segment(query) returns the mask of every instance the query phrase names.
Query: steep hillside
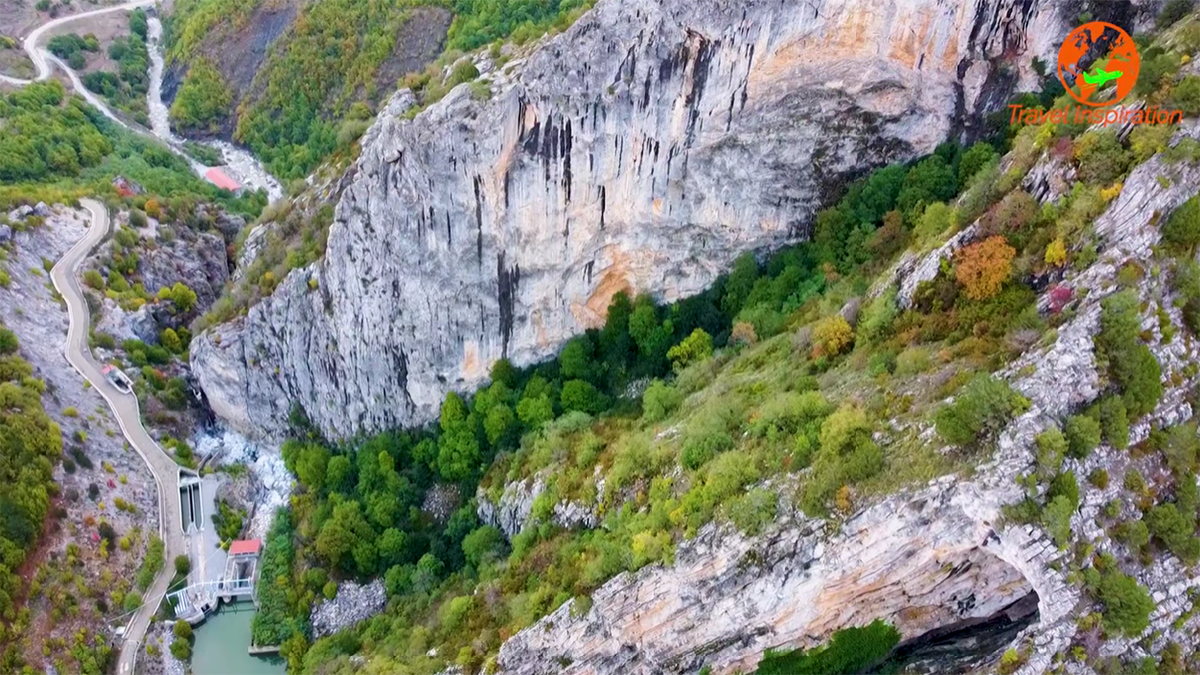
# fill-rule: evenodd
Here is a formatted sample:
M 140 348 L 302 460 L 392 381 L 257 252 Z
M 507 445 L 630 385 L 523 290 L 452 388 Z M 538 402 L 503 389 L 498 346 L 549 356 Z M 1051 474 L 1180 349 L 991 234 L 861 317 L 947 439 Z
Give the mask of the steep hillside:
M 249 146 L 275 174 L 284 178 L 302 178 L 335 150 L 346 147 L 361 134 L 376 105 L 387 98 L 406 74 L 419 72 L 450 48 L 444 59 L 452 60 L 459 49 L 474 49 L 510 35 L 525 41 L 553 27 L 569 24 L 588 0 L 523 0 L 515 3 L 490 0 L 325 0 L 316 3 L 297 0 L 179 0 L 168 20 L 168 56 L 179 85 L 171 119 L 177 128 L 195 134 L 232 136 Z
M 1001 158 L 985 143 L 963 150 L 948 145 L 916 163 L 878 169 L 817 216 L 813 243 L 783 250 L 760 265 L 747 255 L 714 288 L 668 307 L 616 294 L 602 328 L 570 341 L 555 360 L 519 372 L 502 359 L 470 401 L 447 394 L 435 428 L 389 432 L 356 442 L 327 443 L 298 411 L 283 453 L 301 488 L 272 536 L 275 571 L 293 579 L 265 596 L 255 635 L 282 640 L 293 671 L 326 675 L 357 672 L 656 673 L 959 672 L 1192 673 L 1197 666 L 1200 444 L 1194 418 L 1200 362 L 1200 205 L 1200 76 L 1177 68 L 1200 48 L 1200 23 L 1191 18 L 1152 52 L 1176 63 L 1156 76 L 1145 99 L 1193 111 L 1185 125 L 1123 129 L 1015 125 L 996 141 L 1012 148 Z M 390 602 L 381 615 L 332 635 L 307 622 L 329 580 L 381 576 Z M 856 242 L 854 217 L 876 211 L 880 227 Z
M 959 672 L 1185 673 L 1197 670 L 1200 439 L 1194 418 L 1200 363 L 1200 124 L 1200 22 L 1193 13 L 1142 45 L 1145 69 L 1125 107 L 1167 106 L 1185 111 L 1183 125 L 990 124 L 988 140 L 965 147 L 935 142 L 961 120 L 922 93 L 960 91 L 965 110 L 996 90 L 957 84 L 958 74 L 896 69 L 888 95 L 845 79 L 806 89 L 832 63 L 786 59 L 798 29 L 768 7 L 742 24 L 716 4 L 644 7 L 604 1 L 568 31 L 481 85 L 460 87 L 426 108 L 402 90 L 363 140 L 363 155 L 341 186 L 324 260 L 297 268 L 233 323 L 197 337 L 191 359 L 216 411 L 248 429 L 286 437 L 282 452 L 300 487 L 269 539 L 270 573 L 292 579 L 264 593 L 255 639 L 281 643 L 292 671 L 327 675 L 358 672 L 646 673 Z M 359 613 L 338 609 L 338 586 L 361 598 L 355 579 L 381 598 Z M 1018 95 L 1022 105 L 1063 108 L 1070 100 L 1059 87 Z M 871 121 L 834 138 L 806 125 Z M 892 164 L 862 175 L 872 152 L 891 153 Z M 1028 27 L 1052 21 L 1032 6 Z M 571 60 L 573 48 L 602 56 Z
M 986 2 L 946 12 L 929 2 L 895 2 L 869 11 L 855 0 L 828 4 L 817 17 L 789 3 L 752 2 L 737 11 L 718 2 L 604 0 L 564 33 L 416 114 L 412 93 L 399 91 L 362 140 L 362 156 L 346 178 L 322 261 L 269 281 L 272 293 L 235 321 L 198 337 L 192 361 L 214 411 L 247 432 L 279 435 L 292 405 L 299 405 L 325 435 L 338 438 L 431 419 L 447 390 L 465 390 L 485 380 L 490 364 L 505 356 L 521 366 L 548 357 L 573 335 L 600 324 L 616 292 L 649 293 L 668 301 L 698 293 L 744 251 L 772 248 L 807 236 L 815 210 L 841 183 L 871 167 L 929 152 L 1016 75 L 1036 89 L 1030 58 L 1050 51 L 1063 26 L 1057 3 Z M 1021 53 L 1001 69 L 994 60 Z M 494 67 L 482 56 L 479 71 Z

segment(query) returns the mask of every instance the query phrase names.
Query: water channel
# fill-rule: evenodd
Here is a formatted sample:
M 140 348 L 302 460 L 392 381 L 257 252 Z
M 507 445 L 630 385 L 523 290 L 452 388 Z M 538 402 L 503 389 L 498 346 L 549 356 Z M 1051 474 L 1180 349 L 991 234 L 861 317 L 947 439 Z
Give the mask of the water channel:
M 240 602 L 223 606 L 195 630 L 195 641 L 192 660 L 192 671 L 194 675 L 283 675 L 286 670 L 284 661 L 278 657 L 249 656 L 248 651 L 251 632 L 251 622 L 255 612 L 254 604 L 249 602 Z

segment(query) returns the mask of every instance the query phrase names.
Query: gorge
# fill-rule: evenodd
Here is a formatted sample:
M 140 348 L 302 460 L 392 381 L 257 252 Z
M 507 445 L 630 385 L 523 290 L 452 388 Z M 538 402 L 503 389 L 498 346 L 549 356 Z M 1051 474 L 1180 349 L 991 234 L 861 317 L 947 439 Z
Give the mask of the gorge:
M 447 390 L 465 391 L 485 380 L 490 364 L 503 356 L 522 366 L 545 358 L 571 336 L 599 324 L 617 291 L 650 292 L 665 302 L 692 295 L 709 285 L 743 251 L 768 249 L 804 238 L 814 212 L 843 182 L 868 168 L 925 154 L 1017 85 L 1034 86 L 1030 57 L 1049 58 L 1066 20 L 1060 3 L 993 1 L 955 5 L 903 0 L 868 6 L 853 0 L 821 3 L 799 11 L 787 3 L 754 1 L 737 8 L 721 2 L 603 0 L 570 29 L 489 75 L 489 93 L 481 98 L 465 85 L 411 120 L 412 95 L 397 93 L 362 140 L 362 153 L 340 194 L 324 260 L 291 274 L 246 316 L 202 334 L 193 344 L 191 363 L 214 411 L 244 432 L 278 438 L 294 403 L 331 439 L 430 420 Z

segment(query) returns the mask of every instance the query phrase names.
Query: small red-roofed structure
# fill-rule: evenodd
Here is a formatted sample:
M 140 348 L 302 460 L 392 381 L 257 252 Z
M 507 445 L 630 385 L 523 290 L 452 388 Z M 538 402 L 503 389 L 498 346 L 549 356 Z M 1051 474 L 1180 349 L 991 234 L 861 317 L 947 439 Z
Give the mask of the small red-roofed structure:
M 231 543 L 228 552 L 230 556 L 249 555 L 257 556 L 261 548 L 261 541 L 257 539 L 251 540 L 236 540 Z
M 220 188 L 235 192 L 239 191 L 243 188 L 239 183 L 230 177 L 219 167 L 214 167 L 209 169 L 205 174 L 207 180 Z

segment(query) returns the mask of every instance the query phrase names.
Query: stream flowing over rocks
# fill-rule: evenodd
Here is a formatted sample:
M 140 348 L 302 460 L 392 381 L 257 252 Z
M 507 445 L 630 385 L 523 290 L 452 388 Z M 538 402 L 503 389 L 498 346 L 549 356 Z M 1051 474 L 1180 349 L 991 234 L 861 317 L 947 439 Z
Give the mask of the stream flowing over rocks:
M 198 456 L 213 456 L 219 464 L 242 464 L 248 466 L 252 478 L 254 510 L 245 537 L 265 539 L 269 531 L 277 509 L 286 506 L 295 480 L 287 470 L 278 449 L 254 443 L 238 433 L 219 425 L 200 430 L 190 441 Z
M 336 209 L 324 260 L 292 272 L 245 316 L 201 334 L 192 343 L 191 363 L 215 413 L 246 434 L 279 439 L 292 402 L 299 403 L 327 438 L 337 439 L 430 420 L 448 390 L 468 391 L 487 379 L 490 365 L 503 356 L 522 366 L 550 357 L 569 338 L 602 322 L 616 292 L 649 293 L 667 303 L 702 291 L 744 251 L 774 248 L 807 237 L 811 217 L 842 180 L 876 166 L 925 154 L 1018 84 L 1033 87 L 1032 56 L 1051 61 L 1067 22 L 1077 16 L 1060 0 L 988 0 L 951 6 L 929 0 L 829 0 L 815 4 L 769 0 L 602 0 L 570 28 L 489 74 L 490 98 L 475 96 L 463 83 L 410 121 L 406 113 L 416 101 L 408 89 L 396 93 L 363 137 L 361 156 L 349 173 Z
M 159 18 L 152 14 L 147 17 L 147 46 L 150 56 L 150 83 L 147 97 L 148 113 L 154 135 L 172 147 L 182 150 L 185 141 L 171 132 L 168 108 L 162 99 L 162 88 L 164 69 L 164 58 L 162 44 L 162 25 Z M 218 150 L 225 164 L 222 168 L 229 176 L 251 190 L 264 189 L 272 202 L 284 196 L 282 186 L 250 152 L 223 140 L 196 141 Z M 191 158 L 184 152 L 195 169 L 201 176 L 208 168 Z

